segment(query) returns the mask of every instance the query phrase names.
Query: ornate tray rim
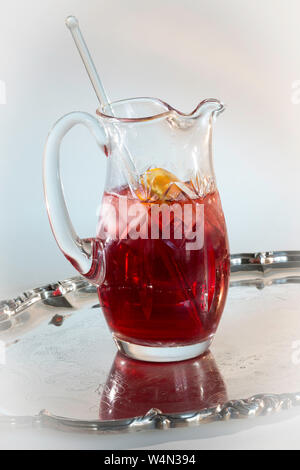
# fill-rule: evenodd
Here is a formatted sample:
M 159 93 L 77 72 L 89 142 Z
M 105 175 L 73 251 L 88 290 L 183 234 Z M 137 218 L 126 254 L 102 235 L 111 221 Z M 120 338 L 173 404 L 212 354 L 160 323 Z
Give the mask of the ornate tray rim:
M 189 427 L 212 422 L 263 416 L 295 407 L 300 405 L 300 391 L 295 393 L 273 394 L 260 394 L 244 399 L 232 400 L 212 408 L 181 413 L 165 414 L 155 408 L 150 409 L 145 415 L 132 418 L 106 421 L 96 420 L 80 420 L 55 415 L 44 409 L 37 416 L 8 416 L 0 413 L 0 424 L 17 425 L 25 425 L 49 427 L 67 431 L 81 431 L 93 433 L 126 432 L 132 432 L 158 429 L 163 430 L 180 427 Z M 273 252 L 247 253 L 231 255 L 231 286 L 244 285 L 253 285 L 260 288 L 276 283 L 300 283 L 300 251 L 277 251 Z M 97 290 L 83 278 L 75 277 L 30 290 L 13 299 L 0 301 L 0 326 L 9 323 L 8 328 L 13 330 L 14 325 L 18 323 L 19 316 L 30 307 L 38 302 L 55 302 L 57 298 L 68 298 L 68 310 L 77 310 L 81 307 L 72 305 L 72 295 L 81 290 L 87 293 L 93 293 Z

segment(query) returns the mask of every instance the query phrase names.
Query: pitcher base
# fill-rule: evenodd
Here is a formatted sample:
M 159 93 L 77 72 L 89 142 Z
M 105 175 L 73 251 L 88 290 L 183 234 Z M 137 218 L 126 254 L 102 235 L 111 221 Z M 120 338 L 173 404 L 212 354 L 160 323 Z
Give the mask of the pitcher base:
M 211 337 L 204 341 L 199 343 L 185 346 L 163 347 L 152 347 L 135 344 L 120 339 L 114 336 L 115 341 L 119 351 L 130 358 L 142 361 L 155 362 L 173 362 L 187 360 L 198 356 L 204 353 L 208 349 L 214 337 Z

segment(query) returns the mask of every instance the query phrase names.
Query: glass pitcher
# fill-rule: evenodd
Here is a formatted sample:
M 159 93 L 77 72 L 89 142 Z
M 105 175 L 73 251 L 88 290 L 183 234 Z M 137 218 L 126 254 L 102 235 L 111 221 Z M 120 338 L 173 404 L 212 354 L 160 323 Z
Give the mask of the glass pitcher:
M 212 160 L 212 130 L 214 119 L 225 107 L 216 99 L 203 100 L 191 114 L 183 114 L 161 100 L 149 98 L 135 98 L 112 103 L 109 107 L 97 111 L 97 118 L 82 112 L 73 112 L 63 117 L 55 124 L 48 137 L 44 158 L 44 184 L 47 209 L 52 231 L 60 248 L 65 256 L 79 272 L 97 286 L 101 306 L 114 339 L 120 351 L 129 357 L 145 361 L 164 362 L 184 360 L 198 356 L 208 349 L 218 326 L 227 296 L 230 270 L 230 261 L 226 225 L 216 184 Z M 80 240 L 72 226 L 65 203 L 59 172 L 60 144 L 65 134 L 76 124 L 82 124 L 90 130 L 107 157 L 107 175 L 98 224 L 95 237 Z

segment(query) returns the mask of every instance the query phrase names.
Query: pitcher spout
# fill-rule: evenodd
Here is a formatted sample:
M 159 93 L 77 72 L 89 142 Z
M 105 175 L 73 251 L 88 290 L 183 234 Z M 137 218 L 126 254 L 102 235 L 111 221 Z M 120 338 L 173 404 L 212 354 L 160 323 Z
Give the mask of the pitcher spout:
M 199 103 L 198 105 L 191 114 L 192 119 L 193 118 L 198 118 L 202 116 L 209 116 L 216 117 L 220 114 L 225 110 L 225 106 L 220 100 L 211 98 L 210 99 L 206 99 Z
M 196 121 L 203 121 L 209 122 L 215 118 L 225 110 L 225 105 L 221 101 L 217 99 L 209 98 L 201 101 L 191 113 L 183 113 L 171 107 L 172 112 L 171 112 L 168 120 L 170 124 L 179 129 L 187 129 L 194 126 Z

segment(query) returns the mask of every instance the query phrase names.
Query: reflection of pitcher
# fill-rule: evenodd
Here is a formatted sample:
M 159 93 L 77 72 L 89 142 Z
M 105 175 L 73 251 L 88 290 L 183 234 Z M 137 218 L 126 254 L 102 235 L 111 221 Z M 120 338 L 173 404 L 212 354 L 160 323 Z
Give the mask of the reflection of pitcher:
M 189 115 L 182 114 L 158 99 L 142 98 L 120 101 L 110 105 L 113 115 L 107 110 L 97 111 L 99 120 L 85 113 L 71 113 L 57 122 L 49 136 L 45 152 L 44 173 L 45 192 L 50 223 L 57 242 L 66 257 L 80 273 L 97 285 L 100 300 L 106 319 L 120 350 L 129 356 L 137 359 L 155 361 L 175 361 L 197 356 L 208 348 L 216 331 L 226 301 L 229 273 L 229 254 L 225 223 L 212 164 L 212 119 L 224 109 L 218 100 L 205 100 Z M 59 149 L 61 140 L 68 130 L 79 122 L 89 128 L 108 157 L 106 184 L 97 232 L 94 238 L 82 240 L 76 234 L 68 216 L 59 175 Z M 85 156 L 85 166 L 89 159 Z
M 209 351 L 200 358 L 187 360 L 179 363 L 165 364 L 155 364 L 129 359 L 119 353 L 117 355 L 102 393 L 99 412 L 99 418 L 103 420 L 118 419 L 144 415 L 152 408 L 158 408 L 164 413 L 171 413 L 191 411 L 212 407 L 225 403 L 227 399 L 226 387 L 212 355 Z

